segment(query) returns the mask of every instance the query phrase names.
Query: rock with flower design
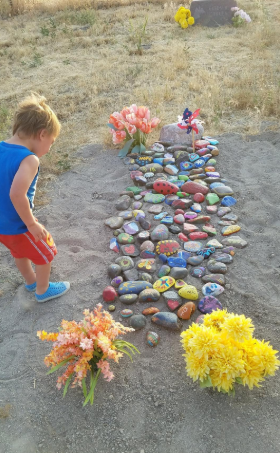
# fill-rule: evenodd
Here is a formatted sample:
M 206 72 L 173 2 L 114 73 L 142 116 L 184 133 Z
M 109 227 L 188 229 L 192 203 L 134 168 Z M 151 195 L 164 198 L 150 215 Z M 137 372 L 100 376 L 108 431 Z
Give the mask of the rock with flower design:
M 153 286 L 153 288 L 160 292 L 160 293 L 166 291 L 170 288 L 175 284 L 175 279 L 169 276 L 164 276 L 156 281 Z

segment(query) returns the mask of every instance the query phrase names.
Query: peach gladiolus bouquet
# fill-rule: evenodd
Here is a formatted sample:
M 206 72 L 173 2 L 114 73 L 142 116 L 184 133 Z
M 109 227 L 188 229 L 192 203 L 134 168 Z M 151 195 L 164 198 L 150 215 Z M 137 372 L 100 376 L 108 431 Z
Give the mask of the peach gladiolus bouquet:
M 108 125 L 113 136 L 113 143 L 118 144 L 125 141 L 125 145 L 118 155 L 123 158 L 129 151 L 140 154 L 146 149 L 147 134 L 151 133 L 154 128 L 160 123 L 160 119 L 155 117 L 150 120 L 150 110 L 146 107 L 142 106 L 138 107 L 134 103 L 130 107 L 126 107 L 120 112 L 114 112 L 110 117 Z
M 106 311 L 102 310 L 102 305 L 98 304 L 91 313 L 87 308 L 84 312 L 84 319 L 78 323 L 74 321 L 62 321 L 59 333 L 48 333 L 44 331 L 38 331 L 37 336 L 42 340 L 50 341 L 54 342 L 53 348 L 49 355 L 45 357 L 45 364 L 52 367 L 47 374 L 53 373 L 65 365 L 67 367 L 63 374 L 57 378 L 57 388 L 60 389 L 64 385 L 63 398 L 66 394 L 72 379 L 71 388 L 78 386 L 82 387 L 85 399 L 84 406 L 89 402 L 93 405 L 94 397 L 94 390 L 101 372 L 106 380 L 110 381 L 114 376 L 110 370 L 109 359 L 118 362 L 125 352 L 132 359 L 131 354 L 139 353 L 138 349 L 130 343 L 117 338 L 118 336 L 135 330 L 133 328 L 125 327 L 120 322 L 115 322 L 111 315 Z M 86 380 L 88 373 L 90 378 L 89 391 L 87 388 Z

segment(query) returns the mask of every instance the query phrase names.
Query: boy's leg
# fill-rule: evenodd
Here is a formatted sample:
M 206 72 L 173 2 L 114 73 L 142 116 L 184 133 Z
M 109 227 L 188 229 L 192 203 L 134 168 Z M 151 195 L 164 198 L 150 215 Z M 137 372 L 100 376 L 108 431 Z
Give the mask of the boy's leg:
M 31 285 L 35 283 L 36 281 L 36 276 L 31 264 L 31 261 L 27 258 L 15 258 L 15 262 L 18 269 L 24 278 L 26 282 L 27 285 Z
M 37 283 L 36 294 L 41 295 L 45 293 L 49 287 L 49 280 L 51 268 L 51 263 L 47 263 L 49 264 L 40 265 L 36 265 L 36 279 Z

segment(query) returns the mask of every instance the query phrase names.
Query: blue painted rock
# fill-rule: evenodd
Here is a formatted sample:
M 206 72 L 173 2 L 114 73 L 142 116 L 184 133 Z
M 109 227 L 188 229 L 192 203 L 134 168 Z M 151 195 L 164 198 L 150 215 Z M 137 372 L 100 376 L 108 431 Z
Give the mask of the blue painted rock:
M 193 212 L 198 213 L 200 213 L 202 209 L 201 205 L 198 203 L 194 203 L 190 208 Z
M 153 288 L 160 292 L 160 293 L 166 291 L 170 288 L 175 284 L 175 279 L 169 276 L 166 276 L 159 279 L 153 284 Z
M 165 212 L 161 212 L 161 213 L 154 216 L 155 221 L 156 220 L 160 220 L 164 218 L 164 217 L 168 215 L 168 212 L 164 211 Z
M 214 226 L 210 224 L 205 224 L 202 228 L 203 232 L 207 233 L 210 236 L 214 236 L 218 233 L 217 232 Z
M 132 316 L 133 314 L 133 310 L 129 309 L 124 309 L 121 311 L 121 315 L 123 318 L 127 318 Z
M 227 272 L 227 268 L 226 264 L 219 262 L 213 259 L 211 259 L 208 261 L 207 268 L 211 273 L 220 273 L 224 274 Z
M 176 280 L 175 285 L 175 287 L 176 289 L 180 289 L 186 285 L 188 284 L 183 280 L 179 279 L 180 280 Z
M 196 287 L 186 284 L 188 285 L 183 286 L 179 291 L 179 295 L 184 298 L 186 299 L 193 300 L 197 300 L 199 296 L 198 297 L 198 293 Z
M 180 250 L 177 255 L 179 257 L 185 259 L 183 260 L 187 260 L 191 255 L 191 253 L 183 250 Z
M 135 238 L 132 236 L 126 233 L 122 233 L 118 235 L 117 239 L 119 243 L 124 245 L 129 244 L 131 244 L 135 242 Z
M 139 201 L 135 201 L 134 203 L 133 201 L 131 208 L 134 210 L 140 210 L 142 208 L 143 204 L 143 203 Z
M 112 238 L 110 241 L 110 249 L 117 253 L 119 253 L 120 249 L 118 242 L 116 238 Z
M 151 213 L 156 214 L 160 214 L 163 208 L 163 205 L 157 204 L 155 205 L 153 205 L 149 207 L 148 212 Z
M 190 274 L 191 276 L 196 278 L 200 278 L 204 276 L 206 272 L 206 268 L 204 267 L 196 267 L 198 268 L 193 268 L 190 270 Z
M 111 217 L 107 219 L 106 218 L 105 225 L 106 225 L 113 229 L 116 229 L 122 227 L 124 220 L 122 217 Z
M 140 257 L 143 259 L 153 259 L 157 256 L 156 255 L 155 253 L 150 251 L 151 250 L 142 250 L 140 254 Z
M 218 273 L 216 274 L 208 274 L 202 277 L 202 281 L 206 283 L 210 282 L 212 283 L 216 283 L 220 285 L 225 285 L 225 276 L 222 274 L 218 274 Z
M 228 246 L 232 246 L 238 248 L 242 248 L 246 247 L 248 243 L 245 240 L 238 236 L 232 236 L 234 237 L 229 237 L 222 240 L 222 244 Z
M 200 156 L 198 154 L 194 153 L 190 153 L 189 156 L 189 160 L 190 162 L 194 162 L 200 158 Z
M 195 253 L 201 250 L 203 246 L 203 244 L 201 242 L 195 241 L 184 242 L 184 249 L 189 252 L 191 253 Z
M 121 267 L 117 264 L 112 264 L 110 265 L 109 265 L 108 269 L 108 273 L 109 277 L 113 278 L 118 276 L 120 275 L 122 271 Z
M 142 259 L 138 262 L 137 263 L 137 269 L 142 271 L 145 272 L 151 273 L 155 272 L 156 268 L 155 259 Z
M 144 177 L 147 179 L 149 179 L 153 177 L 154 175 L 154 173 L 152 172 L 148 172 L 144 174 Z
M 151 233 L 151 237 L 152 241 L 159 241 L 168 239 L 169 235 L 169 232 L 166 226 L 161 224 L 162 225 L 158 225 Z
M 141 217 L 145 218 L 145 212 L 142 210 L 133 210 L 133 214 L 135 218 L 135 220 L 139 221 Z
M 168 312 L 159 312 L 152 317 L 152 322 L 153 322 L 158 325 L 166 328 L 172 330 L 176 331 L 181 329 L 181 324 L 176 314 Z
M 117 296 L 117 293 L 114 287 L 110 286 L 107 286 L 103 291 L 102 296 L 104 301 L 107 302 L 113 302 Z
M 206 232 L 200 231 L 195 231 L 197 232 L 193 232 L 189 234 L 189 238 L 191 241 L 202 240 L 208 238 L 208 234 Z
M 179 163 L 180 169 L 182 171 L 187 171 L 192 169 L 193 167 L 192 163 L 191 163 L 187 161 L 184 161 Z
M 147 344 L 152 347 L 153 347 L 157 346 L 160 340 L 160 337 L 156 332 L 148 331 L 146 335 Z
M 130 326 L 136 330 L 139 330 L 145 327 L 146 323 L 146 318 L 144 315 L 140 314 L 136 315 L 133 315 L 130 319 Z
M 173 217 L 168 215 L 166 216 L 161 220 L 161 224 L 168 225 L 174 224 L 173 223 Z
M 206 296 L 217 296 L 223 293 L 224 291 L 224 287 L 216 283 L 207 282 L 202 288 L 202 293 Z
M 206 171 L 206 175 L 209 177 L 216 177 L 220 178 L 220 174 L 218 172 L 212 171 Z M 216 193 L 218 192 L 213 191 Z M 224 187 L 226 187 L 225 185 Z
M 181 297 L 180 297 L 176 291 L 167 291 L 163 293 L 163 297 L 168 307 L 172 312 L 181 306 L 183 302 Z
M 176 175 L 179 171 L 179 170 L 176 165 L 169 164 L 165 166 L 164 169 L 165 172 L 171 175 Z
M 185 220 L 184 215 L 182 214 L 177 214 L 179 215 L 175 215 L 173 221 L 174 219 L 174 222 L 181 225 L 184 224 Z
M 197 266 L 201 264 L 204 260 L 204 257 L 202 256 L 192 256 L 188 258 L 187 263 L 188 264 L 190 264 L 192 266 Z
M 159 254 L 163 254 L 167 256 L 169 256 L 175 253 L 179 250 L 180 246 L 178 242 L 174 240 L 165 240 L 163 241 L 159 241 L 156 247 L 156 253 Z
M 200 300 L 198 304 L 198 308 L 201 312 L 205 314 L 209 314 L 216 310 L 221 310 L 223 309 L 222 305 L 219 300 L 212 296 L 205 296 L 204 298 Z
M 216 214 L 218 210 L 218 209 L 217 205 L 212 205 L 210 206 L 206 206 L 206 209 L 207 213 L 214 214 Z
M 232 256 L 236 255 L 235 254 L 235 248 L 232 246 L 227 246 L 229 247 L 224 247 L 222 250 L 222 252 L 226 254 L 230 254 Z
M 189 320 L 193 313 L 195 312 L 196 308 L 195 304 L 192 302 L 188 302 L 186 303 L 180 307 L 177 313 L 178 317 L 181 319 L 185 320 Z
M 163 254 L 161 254 L 157 257 L 163 262 L 161 263 L 167 263 L 167 256 Z
M 176 209 L 180 209 L 184 210 L 189 208 L 192 204 L 192 200 L 188 199 L 184 199 L 180 198 L 182 199 L 174 200 L 172 203 L 172 208 Z
M 154 182 L 153 187 L 155 191 L 159 193 L 164 195 L 175 194 L 179 191 L 178 186 L 167 181 L 159 180 L 158 180 Z
M 154 302 L 158 301 L 160 297 L 160 293 L 156 289 L 150 288 L 144 290 L 139 293 L 139 302 L 145 303 L 150 302 Z
M 111 282 L 111 286 L 116 287 L 118 287 L 122 282 L 123 284 L 123 277 L 119 276 L 115 277 Z
M 191 181 L 187 181 L 182 187 L 181 190 L 190 194 L 201 193 L 204 195 L 206 195 L 209 191 L 209 190 L 208 186 L 205 186 L 199 183 Z
M 205 158 L 201 158 L 197 160 L 196 160 L 193 165 L 195 169 L 196 168 L 200 168 L 204 166 L 206 162 L 205 163 Z
M 159 279 L 160 278 L 165 276 L 169 274 L 170 272 L 170 268 L 169 266 L 164 264 L 164 266 L 163 264 L 159 270 L 158 275 Z
M 234 214 L 230 213 L 228 214 L 227 214 L 223 216 L 223 220 L 227 220 L 235 222 L 238 220 L 238 216 Z
M 147 193 L 144 198 L 144 201 L 149 203 L 153 203 L 155 204 L 163 202 L 165 200 L 165 196 L 161 194 L 157 194 Z
M 163 166 L 164 158 L 160 157 L 162 158 L 158 157 L 156 157 L 153 159 L 153 163 L 155 163 L 159 164 Z
M 171 257 L 167 259 L 167 262 L 170 267 L 177 267 L 186 268 L 187 262 L 186 264 L 186 260 L 180 257 Z
M 225 185 L 221 182 L 214 182 L 209 185 L 211 186 L 209 186 L 211 190 L 217 188 L 215 187 L 223 186 Z
M 147 165 L 148 164 L 152 163 L 153 159 L 153 157 L 149 156 L 139 156 L 135 161 L 136 163 L 142 167 Z
M 115 260 L 116 264 L 118 264 L 123 272 L 124 271 L 134 268 L 134 263 L 131 257 L 127 256 L 125 257 L 120 257 Z
M 210 223 L 208 222 L 212 219 L 211 218 L 210 216 L 199 215 L 201 216 L 198 216 L 192 219 L 188 219 L 188 222 L 191 223 L 198 224 L 202 223 L 206 224 L 204 223 Z
M 171 206 L 174 201 L 179 200 L 179 196 L 177 195 L 167 195 L 165 199 L 165 202 L 166 204 Z
M 121 284 L 118 289 L 118 293 L 119 295 L 132 294 L 138 294 L 145 289 L 152 288 L 154 287 L 151 283 L 143 281 L 128 281 L 126 282 Z
M 235 205 L 237 202 L 238 201 L 234 198 L 230 196 L 226 196 L 222 199 L 221 204 L 223 206 L 229 207 Z
M 204 248 L 197 252 L 197 255 L 199 255 L 204 257 L 204 259 L 208 259 L 214 252 L 215 254 L 215 247 L 211 246 L 212 247 L 208 247 Z
M 124 231 L 128 234 L 133 235 L 137 234 L 139 231 L 139 227 L 137 223 L 135 222 L 127 222 L 129 223 L 125 223 L 123 226 Z
M 123 245 L 121 246 L 121 250 L 123 254 L 123 255 L 128 256 L 134 257 L 139 256 L 140 252 L 135 246 L 134 244 L 126 244 L 128 245 Z

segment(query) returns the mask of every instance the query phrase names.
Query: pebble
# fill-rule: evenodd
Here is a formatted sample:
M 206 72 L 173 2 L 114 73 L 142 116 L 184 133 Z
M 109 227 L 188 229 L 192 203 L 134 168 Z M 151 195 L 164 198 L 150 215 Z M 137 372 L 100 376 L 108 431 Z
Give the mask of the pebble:
M 223 197 L 233 195 L 234 192 L 233 191 L 229 186 L 222 185 L 222 186 L 215 187 L 213 190 L 214 193 L 218 195 L 218 196 L 222 198 Z
M 205 224 L 202 228 L 202 230 L 208 234 L 209 236 L 213 236 L 217 234 L 217 232 L 214 226 L 210 224 Z
M 160 340 L 160 336 L 155 332 L 151 331 L 148 331 L 146 335 L 146 340 L 148 345 L 152 347 L 153 347 L 157 346 Z M 144 453 L 144 450 L 143 451 Z
M 178 195 L 167 195 L 165 199 L 165 204 L 166 204 L 170 206 L 171 206 L 173 202 L 179 199 Z
M 183 302 L 181 297 L 180 297 L 176 291 L 167 291 L 163 293 L 163 297 L 168 307 L 172 312 L 181 306 Z
M 121 284 L 118 289 L 118 293 L 119 295 L 130 294 L 138 294 L 145 289 L 152 288 L 154 287 L 151 283 L 143 281 L 128 281 L 126 282 Z
M 165 196 L 161 194 L 157 194 L 147 193 L 144 197 L 144 201 L 149 203 L 153 203 L 155 204 L 163 202 L 165 200 Z
M 187 299 L 193 300 L 197 300 L 199 296 L 198 297 L 198 292 L 196 288 L 196 287 L 186 284 L 188 285 L 183 286 L 179 291 L 179 295 L 184 298 Z
M 157 256 L 156 255 L 155 253 L 148 250 L 142 250 L 140 254 L 140 257 L 144 259 L 153 259 Z
M 226 220 L 236 222 L 238 220 L 238 216 L 234 214 L 230 213 L 228 214 L 227 214 L 223 216 L 223 220 Z
M 156 266 L 155 259 L 141 259 L 141 260 L 137 262 L 137 269 L 146 272 L 151 273 L 155 272 L 156 268 Z
M 176 175 L 179 171 L 176 165 L 169 164 L 165 166 L 164 169 L 165 172 L 171 175 Z
M 188 272 L 186 268 L 178 267 L 172 267 L 170 274 L 170 276 L 174 278 L 176 280 L 180 279 L 184 279 L 187 275 Z
M 138 294 L 133 294 L 134 293 L 130 294 L 125 294 L 120 296 L 119 299 L 121 302 L 127 305 L 128 305 L 132 304 L 136 302 L 138 298 Z
M 128 245 L 123 245 L 120 247 L 123 254 L 124 255 L 134 257 L 139 256 L 140 252 L 136 247 L 134 244 L 126 244 Z
M 176 331 L 181 329 L 181 324 L 179 320 L 179 319 L 175 313 L 165 312 L 159 312 L 153 316 L 151 320 L 156 324 L 171 330 L 175 330 Z
M 219 300 L 212 296 L 205 296 L 204 298 L 200 300 L 198 304 L 198 308 L 201 312 L 205 314 L 209 314 L 216 310 L 221 310 L 223 309 L 222 305 Z
M 188 236 L 191 241 L 202 240 L 208 238 L 208 234 L 206 232 L 202 232 L 198 231 L 197 232 L 193 232 L 188 235 L 190 236 Z
M 238 225 L 231 225 L 229 226 L 225 226 L 222 230 L 222 232 L 221 230 L 223 236 L 228 236 L 237 232 L 240 231 L 241 227 Z
M 111 285 L 114 287 L 118 287 L 122 282 L 123 284 L 123 277 L 119 276 L 118 276 L 114 278 L 113 278 L 111 282 Z
M 116 238 L 112 238 L 110 241 L 110 245 L 109 246 L 111 250 L 117 253 L 119 253 L 120 249 L 118 242 Z
M 161 212 L 161 213 L 154 216 L 155 221 L 156 220 L 160 220 L 164 218 L 164 217 L 168 215 L 168 212 L 164 211 L 165 212 Z
M 215 247 L 208 247 L 204 248 L 197 252 L 197 255 L 203 256 L 205 260 L 209 258 L 211 254 L 215 253 Z
M 111 312 L 115 311 L 116 308 L 115 305 L 109 305 L 108 308 L 109 311 Z
M 168 239 L 169 235 L 169 232 L 166 226 L 161 224 L 162 225 L 158 225 L 151 233 L 151 237 L 152 241 L 159 241 Z
M 114 287 L 110 286 L 107 286 L 103 291 L 102 296 L 104 301 L 108 303 L 108 302 L 112 302 L 116 299 L 117 295 L 117 293 Z
M 121 309 L 121 313 L 120 311 L 122 317 L 125 318 L 131 317 L 133 314 L 133 310 L 129 309 L 123 309 L 122 311 Z
M 230 254 L 224 253 L 214 253 L 212 257 L 217 261 L 220 262 L 224 262 L 222 263 L 228 264 L 233 262 L 233 258 Z
M 183 224 L 185 221 L 184 215 L 182 214 L 178 214 L 174 216 L 174 222 L 178 224 Z
M 223 293 L 224 291 L 224 287 L 216 283 L 211 282 L 207 282 L 202 288 L 202 293 L 206 296 L 217 296 Z
M 189 221 L 194 219 L 198 217 L 199 216 L 195 213 L 190 211 L 186 212 L 185 211 L 184 218 Z
M 148 302 L 154 302 L 158 301 L 160 297 L 160 292 L 155 289 L 151 288 L 143 290 L 139 294 L 139 302 L 145 303 Z
M 177 225 L 172 224 L 172 225 L 169 226 L 169 231 L 174 234 L 177 234 L 181 232 L 181 230 L 179 226 Z
M 158 308 L 154 307 L 148 307 L 150 308 L 145 308 L 142 312 L 142 314 L 146 316 L 149 315 L 153 315 L 159 312 L 160 310 Z
M 166 216 L 161 220 L 161 224 L 168 225 L 172 225 L 173 223 L 173 217 L 168 215 Z
M 205 315 L 203 314 L 201 315 L 199 315 L 195 321 L 195 323 L 199 324 L 203 324 L 204 322 Z
M 133 192 L 134 195 L 139 195 L 141 193 L 142 189 L 138 187 L 134 186 L 129 186 L 131 187 L 127 187 L 126 190 L 126 191 L 131 192 Z
M 132 218 L 133 216 L 133 212 L 130 210 L 125 210 L 127 211 L 122 211 L 118 213 L 119 215 L 120 218 L 121 216 L 124 220 L 128 220 Z
M 148 231 L 141 231 L 137 236 L 138 241 L 141 243 L 142 243 L 150 238 L 150 232 Z
M 130 326 L 136 330 L 139 330 L 145 327 L 146 323 L 146 317 L 142 314 L 137 314 L 139 315 L 134 315 L 130 317 Z
M 140 275 L 140 279 L 147 282 L 152 283 L 153 283 L 153 278 L 150 274 L 143 272 L 145 273 L 141 273 Z
M 183 162 L 179 162 L 179 166 L 181 171 L 187 171 L 192 169 L 193 167 L 192 163 L 191 163 L 187 161 L 181 161 Z
M 206 268 L 204 267 L 195 267 L 190 270 L 190 274 L 191 276 L 196 278 L 200 278 L 204 276 L 206 272 Z
M 178 289 L 179 289 L 186 285 L 187 283 L 183 280 L 176 280 L 175 284 L 175 288 Z
M 178 235 L 178 238 L 182 240 L 184 242 L 188 242 L 188 240 L 187 236 L 183 233 L 180 232 Z
M 193 194 L 200 193 L 204 195 L 205 195 L 209 192 L 209 188 L 201 184 L 192 181 L 188 181 L 182 186 L 181 190 L 186 192 L 190 194 Z
M 168 265 L 171 267 L 180 267 L 185 268 L 186 266 L 186 260 L 184 258 L 178 257 L 171 257 L 167 259 Z
M 195 231 L 198 231 L 198 227 L 195 225 L 187 223 L 184 223 L 183 228 L 183 232 L 186 234 L 188 234 Z
M 195 253 L 202 249 L 203 245 L 201 242 L 195 241 L 191 241 L 184 243 L 184 249 L 189 252 L 194 253 Z
M 124 231 L 128 234 L 133 235 L 137 234 L 139 231 L 139 227 L 137 223 L 135 222 L 127 222 L 129 223 L 125 223 L 123 226 Z
M 177 313 L 178 317 L 181 319 L 185 320 L 189 320 L 193 313 L 195 312 L 196 308 L 195 304 L 192 302 L 188 302 L 186 303 L 180 307 Z
M 208 282 L 220 284 L 218 285 L 225 285 L 225 276 L 222 274 L 218 274 L 218 273 L 216 274 L 208 274 L 202 277 L 202 281 L 206 283 Z
M 131 198 L 127 195 L 123 195 L 115 204 L 116 209 L 120 211 L 128 209 L 131 203 Z
M 223 248 L 223 245 L 216 239 L 211 239 L 211 240 L 207 242 L 206 246 L 209 247 L 215 247 L 215 249 L 219 249 Z
M 127 244 L 131 244 L 135 242 L 135 238 L 133 236 L 126 233 L 122 233 L 118 235 L 117 239 L 119 244 L 125 245 Z
M 179 250 L 180 246 L 178 242 L 174 240 L 165 240 L 163 241 L 159 241 L 156 247 L 156 253 L 159 254 L 163 254 L 167 256 L 169 256 L 176 253 Z
M 242 248 L 246 247 L 248 243 L 245 240 L 238 236 L 234 236 L 232 237 L 226 238 L 222 240 L 222 244 L 226 246 L 232 246 L 238 248 Z
M 111 217 L 107 219 L 106 218 L 105 225 L 106 225 L 113 229 L 116 229 L 122 227 L 124 220 L 122 217 L 118 217 L 114 216 L 116 217 Z
M 197 266 L 203 262 L 204 261 L 204 257 L 202 256 L 193 256 L 188 258 L 187 263 L 191 265 L 192 266 Z
M 125 271 L 134 268 L 134 262 L 131 257 L 127 256 L 125 257 L 120 257 L 115 260 L 116 264 L 118 264 L 121 268 L 122 271 Z
M 229 207 L 235 205 L 237 202 L 238 201 L 234 198 L 230 196 L 224 196 L 226 197 L 222 198 L 221 205 L 224 206 Z
M 214 205 L 220 202 L 220 199 L 218 195 L 214 193 L 208 193 L 206 196 L 206 200 L 209 205 Z
M 193 212 L 200 213 L 202 209 L 201 205 L 198 203 L 194 203 L 190 208 Z
M 161 144 L 156 142 L 151 146 L 151 150 L 153 151 L 160 152 L 164 152 L 164 146 Z
M 211 273 L 220 273 L 224 274 L 227 272 L 227 268 L 226 264 L 219 262 L 213 259 L 211 259 L 208 261 L 207 268 Z
M 114 278 L 120 275 L 122 270 L 120 266 L 117 264 L 110 264 L 108 268 L 108 273 L 109 277 Z
M 164 276 L 156 281 L 153 285 L 153 288 L 160 292 L 160 293 L 166 291 L 170 288 L 175 284 L 175 279 L 169 276 Z
M 153 185 L 154 190 L 159 193 L 165 195 L 175 194 L 179 191 L 178 186 L 167 181 L 158 180 L 160 181 L 155 181 Z
M 149 207 L 148 212 L 155 214 L 160 214 L 163 208 L 163 205 L 159 204 L 155 204 L 157 205 L 151 205 L 153 206 Z
M 158 272 L 158 277 L 160 278 L 165 276 L 169 274 L 171 269 L 168 265 L 165 264 L 161 266 Z
M 232 256 L 236 255 L 235 254 L 235 248 L 232 246 L 227 246 L 229 247 L 224 247 L 222 250 L 223 253 L 230 254 Z
M 147 240 L 143 242 L 140 246 L 140 250 L 143 251 L 149 251 L 153 252 L 155 248 L 155 246 L 153 242 L 149 240 Z

